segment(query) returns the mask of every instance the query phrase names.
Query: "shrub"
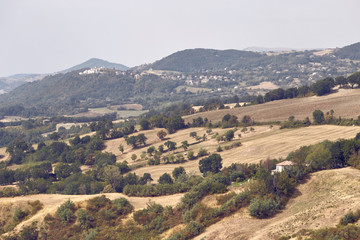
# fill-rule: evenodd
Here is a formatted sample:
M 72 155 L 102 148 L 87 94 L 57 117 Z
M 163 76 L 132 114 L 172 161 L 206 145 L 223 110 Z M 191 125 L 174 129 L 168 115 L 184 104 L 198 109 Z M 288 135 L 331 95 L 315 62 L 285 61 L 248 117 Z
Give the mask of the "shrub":
M 200 157 L 205 156 L 209 154 L 207 150 L 203 148 L 200 148 L 199 153 L 198 151 L 197 157 Z
M 234 171 L 236 172 L 232 172 L 230 175 L 230 180 L 233 182 L 241 182 L 245 180 L 245 176 L 243 172 L 241 171 Z
M 250 215 L 255 217 L 258 218 L 264 218 L 272 216 L 277 210 L 279 208 L 279 204 L 276 200 L 267 198 L 261 199 L 257 197 L 253 199 L 252 199 L 250 203 L 249 210 Z
M 28 214 L 28 212 L 23 211 L 19 208 L 18 207 L 15 211 L 13 218 L 13 221 L 18 223 L 22 221 Z
M 224 204 L 231 199 L 236 195 L 235 192 L 231 192 L 224 195 L 221 195 L 216 197 L 217 203 L 218 205 L 222 205 Z
M 160 177 L 158 181 L 160 184 L 171 184 L 173 183 L 173 179 L 171 177 L 168 173 L 165 173 L 161 176 Z
M 183 234 L 187 239 L 189 239 L 193 237 L 198 235 L 203 232 L 204 228 L 203 225 L 195 221 L 191 221 L 186 227 Z
M 117 214 L 124 215 L 131 213 L 134 209 L 134 208 L 126 198 L 119 198 L 114 200 L 113 201 L 113 207 Z
M 60 219 L 63 224 L 67 224 L 73 222 L 75 219 L 74 211 L 75 209 L 75 204 L 71 201 L 69 200 L 64 203 L 57 209 L 56 214 L 57 218 Z
M 92 227 L 92 222 L 94 219 L 90 216 L 86 210 L 82 209 L 81 209 L 77 211 L 77 217 L 80 223 L 80 225 L 82 228 L 87 230 L 88 229 Z
M 111 203 L 110 199 L 108 199 L 105 195 L 101 195 L 103 196 L 96 197 L 89 200 L 88 200 L 86 208 L 87 208 L 87 210 L 95 212 L 99 211 L 100 209 Z
M 195 154 L 194 156 L 194 151 L 189 151 L 187 154 L 187 156 L 189 160 L 193 160 L 196 159 Z
M 346 226 L 347 224 L 356 222 L 358 219 L 353 212 L 351 212 L 347 213 L 340 221 L 340 224 Z

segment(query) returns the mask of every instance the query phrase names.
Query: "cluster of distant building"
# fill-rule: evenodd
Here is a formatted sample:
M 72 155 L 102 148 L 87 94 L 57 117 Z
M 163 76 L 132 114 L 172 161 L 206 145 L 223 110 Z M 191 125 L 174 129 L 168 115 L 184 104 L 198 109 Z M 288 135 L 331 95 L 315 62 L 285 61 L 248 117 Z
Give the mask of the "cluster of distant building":
M 103 74 L 110 70 L 112 70 L 104 67 L 93 67 L 95 68 L 91 68 L 83 71 L 84 72 L 79 72 L 79 75 L 83 75 L 98 74 Z M 116 72 L 115 70 L 116 75 L 120 75 L 120 74 L 124 75 L 127 74 L 123 71 L 116 70 Z

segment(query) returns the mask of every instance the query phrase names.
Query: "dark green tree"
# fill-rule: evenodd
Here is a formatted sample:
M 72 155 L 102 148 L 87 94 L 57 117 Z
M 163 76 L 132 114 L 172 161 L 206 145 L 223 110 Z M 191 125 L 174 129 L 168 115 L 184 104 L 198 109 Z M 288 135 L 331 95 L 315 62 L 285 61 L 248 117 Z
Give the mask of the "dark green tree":
M 159 181 L 158 179 L 159 184 L 173 184 L 173 180 L 170 175 L 171 174 L 165 173 L 164 174 L 160 176 Z
M 178 168 L 174 168 L 173 172 L 172 170 L 172 176 L 175 178 L 173 179 L 177 179 L 180 175 L 185 174 L 186 174 L 186 172 L 184 168 L 185 167 L 176 167 Z
M 147 130 L 151 128 L 151 123 L 146 119 L 141 119 L 139 124 L 140 124 L 142 130 Z
M 205 175 L 210 172 L 215 173 L 219 172 L 222 167 L 222 159 L 220 155 L 218 154 L 213 154 L 208 157 L 204 158 L 199 161 L 199 167 L 201 174 L 202 172 L 204 176 Z
M 319 124 L 323 123 L 325 119 L 324 114 L 321 110 L 316 110 L 313 112 L 313 116 L 314 122 L 315 124 Z
M 234 130 L 228 130 L 225 134 L 225 138 L 227 141 L 231 141 L 234 137 Z

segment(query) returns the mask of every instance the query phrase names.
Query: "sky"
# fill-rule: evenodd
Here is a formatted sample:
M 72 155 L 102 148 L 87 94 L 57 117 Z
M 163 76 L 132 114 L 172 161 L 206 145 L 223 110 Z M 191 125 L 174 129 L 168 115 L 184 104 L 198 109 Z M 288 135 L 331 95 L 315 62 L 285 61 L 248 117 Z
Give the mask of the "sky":
M 95 57 L 132 67 L 153 62 L 180 50 L 195 48 L 228 49 L 242 49 L 255 46 L 260 47 L 275 48 L 279 47 L 300 49 L 307 48 L 329 48 L 342 47 L 360 41 L 360 0 L 354 0 L 157 0 L 0 0 L 0 77 L 21 73 L 52 73 L 68 68 Z

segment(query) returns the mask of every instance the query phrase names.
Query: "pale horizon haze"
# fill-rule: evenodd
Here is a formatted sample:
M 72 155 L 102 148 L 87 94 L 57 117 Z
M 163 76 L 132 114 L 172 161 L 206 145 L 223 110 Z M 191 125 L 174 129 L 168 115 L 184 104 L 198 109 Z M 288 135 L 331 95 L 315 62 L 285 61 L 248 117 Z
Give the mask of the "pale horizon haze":
M 196 48 L 227 49 L 242 49 L 250 47 L 306 49 L 343 47 L 360 41 L 360 12 L 360 0 L 255 0 L 251 1 L 239 0 L 175 0 L 171 1 L 161 0 L 135 0 L 131 1 L 99 0 L 0 0 L 0 77 L 21 73 L 52 73 L 71 67 L 92 58 L 99 58 L 131 67 L 153 62 L 180 50 Z

